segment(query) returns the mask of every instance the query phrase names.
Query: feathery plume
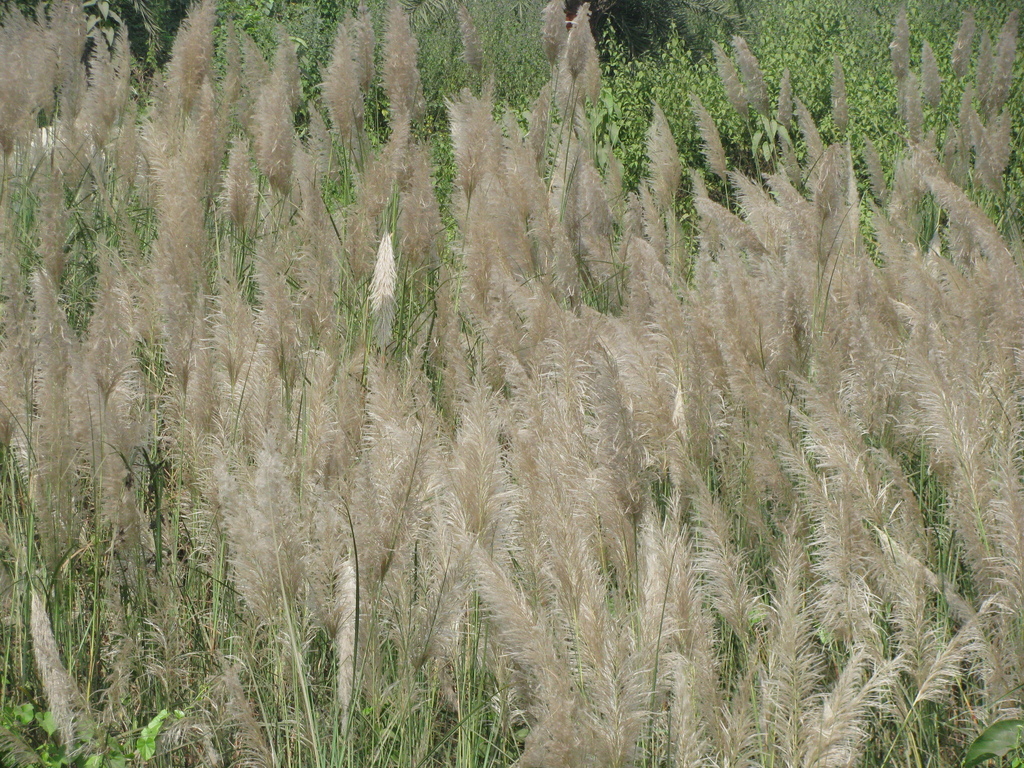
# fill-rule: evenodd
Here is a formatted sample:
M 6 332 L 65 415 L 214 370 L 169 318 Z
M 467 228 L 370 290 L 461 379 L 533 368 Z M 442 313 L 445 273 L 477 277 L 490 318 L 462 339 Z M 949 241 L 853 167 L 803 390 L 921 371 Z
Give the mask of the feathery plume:
M 972 131 L 974 145 L 976 149 L 975 160 L 975 173 L 985 187 L 998 195 L 1002 190 L 1002 177 L 1009 163 L 1011 150 L 1010 114 L 1004 110 L 986 126 L 976 125 Z
M 341 714 L 343 718 L 348 714 L 354 690 L 356 663 L 356 633 L 358 604 L 356 600 L 357 592 L 356 574 L 351 562 L 346 559 L 340 567 L 336 586 L 337 603 L 336 610 L 338 621 L 334 639 L 337 658 L 336 694 Z
M 271 68 L 260 49 L 252 38 L 243 31 L 240 35 L 240 49 L 242 62 L 241 75 L 242 79 L 241 91 L 236 103 L 236 113 L 239 121 L 251 134 L 255 134 L 255 118 L 256 104 L 260 90 L 269 79 Z
M 779 148 L 783 167 L 787 176 L 792 184 L 796 185 L 800 183 L 802 176 L 800 165 L 796 155 L 796 151 L 791 138 L 786 134 L 782 134 L 779 138 Z
M 781 79 L 778 98 L 777 111 L 777 120 L 783 126 L 788 128 L 792 124 L 793 112 L 793 95 L 790 71 L 788 67 L 784 71 Z
M 229 389 L 233 392 L 244 382 L 258 377 L 256 373 L 257 363 L 255 356 L 258 344 L 253 312 L 237 279 L 225 279 L 221 284 L 211 324 L 214 348 L 219 358 L 218 367 Z
M 257 199 L 257 190 L 250 163 L 250 149 L 248 139 L 238 136 L 233 142 L 229 151 L 228 164 L 222 181 L 222 192 L 220 200 L 234 226 L 241 232 L 246 230 Z
M 745 40 L 740 36 L 733 36 L 732 43 L 737 58 L 746 93 L 746 102 L 762 115 L 768 118 L 769 104 L 767 90 L 762 72 L 757 59 L 751 51 Z
M 45 30 L 37 23 L 26 20 L 20 10 L 14 9 L 6 14 L 0 27 L 0 150 L 6 155 L 12 153 L 16 141 L 34 127 L 37 113 L 52 103 L 55 63 L 52 49 L 48 42 Z
M 411 29 L 408 17 L 398 1 L 392 3 L 388 16 L 388 21 L 384 47 L 384 70 L 383 75 L 384 85 L 392 110 L 402 119 L 413 121 L 422 115 L 425 108 L 425 103 L 420 75 L 417 65 L 418 45 Z
M 943 166 L 951 179 L 960 186 L 965 186 L 967 182 L 967 176 L 968 166 L 965 147 L 967 146 L 959 128 L 950 126 L 947 130 L 944 140 L 941 153 Z
M 210 79 L 213 55 L 213 31 L 216 19 L 216 0 L 202 0 L 197 4 L 193 5 L 175 37 L 164 81 L 169 96 L 166 103 L 179 114 L 188 114 L 192 109 L 204 80 Z
M 92 720 L 85 698 L 62 663 L 45 602 L 36 589 L 31 589 L 30 633 L 32 640 L 33 655 L 46 698 L 48 709 L 53 716 L 62 740 L 69 750 L 75 746 L 80 734 L 87 730 Z
M 110 57 L 103 51 L 92 57 L 87 87 L 80 112 L 76 120 L 76 128 L 86 136 L 94 148 L 101 148 L 105 145 L 116 120 L 127 101 L 130 58 L 125 28 L 121 27 L 116 34 Z
M 798 765 L 805 740 L 804 723 L 809 702 L 822 677 L 823 659 L 813 640 L 813 625 L 807 599 L 808 563 L 802 547 L 792 536 L 786 536 L 780 561 L 775 568 L 775 585 L 771 640 L 769 645 L 764 695 L 766 716 L 786 764 Z
M 568 35 L 563 54 L 563 63 L 570 80 L 569 84 L 574 93 L 575 99 L 581 102 L 584 97 L 595 102 L 600 91 L 600 69 L 596 46 L 590 24 L 590 3 L 584 3 L 579 9 Z
M 757 600 L 751 586 L 749 570 L 744 563 L 737 545 L 730 534 L 731 524 L 728 514 L 718 499 L 714 498 L 699 479 L 694 494 L 693 502 L 700 519 L 699 540 L 701 570 L 707 578 L 708 589 L 715 607 L 738 638 L 744 640 L 752 629 L 752 620 L 757 610 Z
M 909 141 L 913 144 L 920 144 L 924 139 L 924 119 L 921 90 L 919 86 L 917 75 L 909 71 L 899 84 L 901 111 L 903 117 L 907 124 Z
M 483 51 L 481 47 L 479 36 L 472 18 L 464 3 L 460 3 L 457 8 L 459 24 L 463 42 L 463 55 L 467 64 L 478 76 L 482 76 L 483 64 Z
M 287 97 L 287 102 L 292 114 L 297 110 L 300 104 L 302 92 L 301 83 L 301 71 L 298 58 L 298 45 L 283 25 L 278 25 L 277 32 L 278 44 L 275 50 L 274 67 L 271 76 L 279 79 Z
M 193 120 L 186 128 L 184 145 L 187 152 L 194 155 L 201 173 L 201 180 L 204 191 L 215 189 L 221 169 L 226 146 L 227 114 L 220 108 L 211 83 L 208 79 L 203 84 L 200 90 Z
M 243 92 L 243 64 L 241 42 L 233 19 L 229 19 L 226 28 L 224 48 L 224 75 L 221 81 L 221 102 L 231 115 L 236 115 Z
M 975 90 L 969 83 L 961 96 L 957 119 L 959 131 L 963 140 L 961 151 L 964 156 L 968 154 L 971 146 L 975 146 L 978 141 L 974 134 L 978 132 L 978 128 L 981 124 L 980 117 L 974 107 Z
M 952 52 L 952 67 L 955 75 L 959 78 L 964 78 L 969 68 L 976 28 L 975 18 L 973 9 L 969 9 L 964 13 L 963 20 L 958 32 Z
M 506 475 L 499 436 L 502 425 L 498 410 L 481 388 L 475 388 L 465 406 L 464 417 L 457 433 L 453 459 L 449 469 L 452 498 L 450 516 L 458 537 L 465 537 L 467 545 L 482 547 L 489 557 L 502 564 L 506 564 L 512 521 L 509 507 L 515 499 Z
M 969 199 L 966 193 L 946 178 L 944 173 L 933 157 L 919 150 L 914 157 L 921 180 L 933 195 L 940 206 L 947 211 L 952 221 L 973 234 L 985 255 L 994 260 L 1005 259 L 1009 257 L 1009 249 L 995 225 L 974 202 Z
M 331 61 L 323 77 L 323 98 L 327 105 L 331 120 L 344 146 L 351 152 L 356 151 L 364 117 L 364 106 L 349 28 L 345 21 L 338 25 L 333 46 Z
M 682 768 L 701 768 L 706 765 L 706 755 L 712 751 L 700 716 L 699 697 L 699 690 L 693 678 L 697 676 L 693 665 L 686 663 L 680 658 L 674 676 L 675 680 L 671 708 L 671 729 L 675 740 L 674 764 Z
M 728 99 L 733 108 L 745 119 L 748 115 L 748 103 L 746 94 L 738 73 L 736 66 L 731 58 L 719 43 L 714 42 L 713 46 L 719 77 L 724 87 Z
M 966 623 L 942 648 L 937 650 L 933 659 L 926 669 L 919 669 L 920 679 L 918 689 L 910 707 L 914 707 L 924 701 L 941 702 L 948 697 L 950 689 L 962 674 L 962 668 L 965 660 L 979 652 L 983 641 L 979 638 L 976 619 Z M 984 606 L 979 613 L 984 613 Z
M 893 39 L 890 44 L 890 53 L 893 71 L 897 81 L 902 82 L 910 71 L 910 34 L 906 7 L 902 6 L 894 25 Z
M 58 177 L 52 176 L 44 180 L 45 184 L 40 191 L 36 215 L 40 231 L 38 252 L 42 259 L 42 264 L 47 273 L 52 284 L 59 285 L 67 262 L 66 243 L 68 236 L 69 213 L 65 203 L 63 185 Z
M 563 0 L 549 0 L 542 12 L 542 38 L 544 50 L 550 66 L 554 67 L 560 59 L 562 49 L 565 43 L 566 37 L 565 23 L 563 17 Z
M 1014 10 L 1008 16 L 1000 32 L 993 56 L 992 67 L 987 88 L 981 88 L 981 82 L 979 77 L 979 88 L 982 99 L 982 105 L 987 119 L 991 119 L 1001 110 L 1009 95 L 1016 55 L 1019 20 L 1019 10 Z
M 395 255 L 393 249 L 391 232 L 386 232 L 382 238 L 378 249 L 373 272 L 369 287 L 369 298 L 371 311 L 375 324 L 376 338 L 379 348 L 383 351 L 390 340 L 396 305 L 395 294 L 397 279 L 397 269 Z
M 258 620 L 272 624 L 280 620 L 301 599 L 307 577 L 308 559 L 304 553 L 310 536 L 308 514 L 299 501 L 291 475 L 291 462 L 272 444 L 273 440 L 268 434 L 265 443 L 258 451 L 252 466 L 247 465 L 229 473 L 226 459 L 221 459 L 216 471 L 220 504 L 223 510 L 233 575 L 239 591 Z
M 868 678 L 864 680 L 865 670 L 872 651 L 857 646 L 840 672 L 838 678 L 829 693 L 815 698 L 821 705 L 808 719 L 805 751 L 800 763 L 807 766 L 833 766 L 848 765 L 860 759 L 866 735 L 864 725 L 872 710 L 884 705 L 887 692 L 897 680 L 903 666 L 902 658 L 890 659 L 876 666 Z
M 885 202 L 888 189 L 880 157 L 878 152 L 872 140 L 869 137 L 865 139 L 864 156 L 864 160 L 867 167 L 872 191 L 879 202 Z
M 371 16 L 365 2 L 360 2 L 357 15 L 353 19 L 351 23 L 351 36 L 354 42 L 354 60 L 356 65 L 357 79 L 364 95 L 368 93 L 372 84 L 375 74 L 375 35 Z
M 294 78 L 295 46 L 290 40 L 283 39 L 278 47 L 273 71 L 260 88 L 254 116 L 255 124 L 254 136 L 256 157 L 260 170 L 267 178 L 274 190 L 283 195 L 290 188 L 294 148 L 293 115 L 296 96 Z
M 799 98 L 795 99 L 796 112 L 799 126 L 804 138 L 807 149 L 807 156 L 805 164 L 808 170 L 808 175 L 813 178 L 817 175 L 817 165 L 825 150 L 824 145 L 819 133 L 818 129 L 810 112 Z
M 832 100 L 833 121 L 841 133 L 846 133 L 849 123 L 849 115 L 845 77 L 841 60 L 837 53 L 833 59 Z
M 492 115 L 492 104 L 488 94 L 476 98 L 468 89 L 463 89 L 457 101 L 448 101 L 447 105 L 451 120 L 452 139 L 458 173 L 457 181 L 468 201 L 471 201 L 475 190 L 488 175 L 497 172 L 501 164 L 502 150 L 502 139 L 499 126 L 495 122 Z
M 654 103 L 652 121 L 648 131 L 647 149 L 650 162 L 650 181 L 652 192 L 659 207 L 665 211 L 670 211 L 682 176 L 682 168 L 677 147 L 666 117 L 659 105 Z
M 922 46 L 921 61 L 921 73 L 922 91 L 924 99 L 932 108 L 937 108 L 941 101 L 941 78 L 935 54 L 929 42 L 925 41 Z
M 535 162 L 535 167 L 539 176 L 544 177 L 548 161 L 549 142 L 552 118 L 552 85 L 550 80 L 543 88 L 533 104 L 529 117 L 529 127 L 526 139 L 526 143 L 530 150 Z
M 702 150 L 709 167 L 722 181 L 727 181 L 727 167 L 725 153 L 717 127 L 713 119 L 702 103 L 696 91 L 691 91 L 690 97 L 692 108 L 697 119 L 699 132 L 702 139 Z
M 221 677 L 221 683 L 225 696 L 224 708 L 225 720 L 234 726 L 238 731 L 234 738 L 240 764 L 254 768 L 271 768 L 279 763 L 271 744 L 267 738 L 264 726 L 245 693 L 240 680 L 237 667 L 229 667 Z
M 53 80 L 44 101 L 44 109 L 51 114 L 53 109 L 53 86 L 60 88 L 59 101 L 61 118 L 71 123 L 76 118 L 81 96 L 86 82 L 82 58 L 86 48 L 88 31 L 86 17 L 83 6 L 74 2 L 49 3 L 48 38 L 48 49 L 33 51 L 32 61 L 40 77 L 49 74 L 49 66 L 54 65 Z
M 574 162 L 574 169 L 564 196 L 563 222 L 577 261 L 577 265 L 587 279 L 601 285 L 611 277 L 608 267 L 613 259 L 609 248 L 613 238 L 612 219 L 602 180 L 592 161 L 582 153 Z M 668 205 L 672 203 L 674 188 L 669 194 Z
M 975 90 L 984 111 L 984 109 L 992 86 L 993 74 L 995 67 L 995 63 L 992 39 L 989 34 L 982 32 L 975 72 Z
M 401 234 L 400 249 L 409 274 L 416 274 L 421 268 L 435 266 L 438 242 L 444 231 L 440 209 L 432 182 L 429 150 L 418 142 L 410 151 L 407 165 L 409 169 L 408 178 L 402 190 L 398 227 Z

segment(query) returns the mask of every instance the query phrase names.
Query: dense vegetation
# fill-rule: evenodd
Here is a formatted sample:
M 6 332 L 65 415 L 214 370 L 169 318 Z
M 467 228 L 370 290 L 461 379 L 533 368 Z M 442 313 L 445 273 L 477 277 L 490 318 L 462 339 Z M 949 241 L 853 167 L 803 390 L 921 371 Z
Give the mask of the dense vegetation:
M 173 11 L 172 4 L 49 5 L 28 16 L 10 6 L 0 36 L 0 759 L 11 765 L 508 766 L 957 766 L 974 737 L 999 722 L 1011 758 L 1024 700 L 1024 341 L 1022 83 L 1017 14 L 1000 2 L 952 17 L 949 3 L 680 3 L 676 30 L 628 40 L 630 17 L 590 24 L 585 6 L 569 31 L 560 2 L 254 5 L 240 0 L 203 0 L 168 41 L 114 19 Z

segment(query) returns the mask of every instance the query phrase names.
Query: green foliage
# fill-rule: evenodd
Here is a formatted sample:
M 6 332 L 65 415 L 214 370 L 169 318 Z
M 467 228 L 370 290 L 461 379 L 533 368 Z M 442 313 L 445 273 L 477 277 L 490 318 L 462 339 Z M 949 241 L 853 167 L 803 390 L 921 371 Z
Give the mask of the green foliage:
M 144 726 L 136 738 L 119 739 L 109 734 L 104 737 L 95 733 L 83 749 L 69 750 L 68 746 L 59 742 L 56 723 L 50 711 L 36 708 L 31 702 L 18 705 L 9 705 L 0 710 L 0 730 L 7 738 L 0 738 L 0 754 L 24 764 L 36 764 L 51 768 L 124 768 L 129 765 L 145 764 L 156 756 L 157 740 L 169 717 L 181 718 L 185 714 L 179 710 L 173 712 L 163 709 Z
M 1010 764 L 1015 768 L 1024 765 L 1024 749 L 1022 749 L 1022 737 L 1024 737 L 1024 720 L 1018 719 L 1005 719 L 993 723 L 972 742 L 964 758 L 963 768 L 974 768 L 988 760 L 1005 758 L 1012 750 L 1015 754 Z
M 889 44 L 899 3 L 868 4 L 860 0 L 823 3 L 813 0 L 783 0 L 751 6 L 744 32 L 763 72 L 774 110 L 783 73 L 789 70 L 793 91 L 804 103 L 817 123 L 824 143 L 849 141 L 859 162 L 867 138 L 874 143 L 888 171 L 905 146 L 906 126 L 899 114 L 897 86 L 889 58 Z M 656 101 L 665 113 L 677 142 L 684 167 L 703 168 L 705 163 L 689 97 L 696 92 L 716 123 L 730 166 L 756 176 L 775 167 L 782 131 L 800 151 L 801 139 L 795 125 L 786 127 L 752 112 L 748 121 L 740 117 L 727 100 L 712 56 L 695 54 L 682 33 L 669 36 L 658 49 L 636 57 L 620 39 L 608 40 L 604 65 L 605 88 L 610 92 L 621 117 L 617 154 L 624 166 L 626 186 L 633 189 L 646 172 L 646 130 L 650 120 L 650 100 Z M 925 131 L 938 130 L 937 143 L 942 146 L 944 126 L 956 124 L 962 86 L 950 68 L 952 46 L 966 2 L 951 4 L 920 0 L 908 4 L 911 67 L 919 67 L 922 44 L 927 41 L 934 50 L 943 84 L 942 99 L 936 108 L 924 104 Z M 986 209 L 1010 237 L 1022 237 L 1019 212 L 1024 195 L 1024 142 L 1019 131 L 1015 131 L 1003 198 L 987 200 Z M 837 55 L 843 66 L 850 118 L 849 128 L 841 133 L 832 119 L 833 60 Z M 977 13 L 980 28 L 995 36 L 1006 15 L 1002 3 L 984 5 Z M 1006 107 L 1011 115 L 1024 115 L 1024 90 L 1017 76 Z M 1018 72 L 1024 60 L 1022 50 L 1018 50 Z
M 592 0 L 591 4 L 596 36 L 600 39 L 614 38 L 621 43 L 634 55 L 658 49 L 672 38 L 681 36 L 687 48 L 693 51 L 710 51 L 712 40 L 743 28 L 743 16 L 740 3 L 735 0 Z
M 605 74 L 605 86 L 611 93 L 621 115 L 619 158 L 624 167 L 624 180 L 627 186 L 634 189 L 646 172 L 646 136 L 651 117 L 651 102 L 658 102 L 666 115 L 677 143 L 684 167 L 702 167 L 701 142 L 691 113 L 689 93 L 697 92 L 723 132 L 723 142 L 740 131 L 739 119 L 733 115 L 726 100 L 712 61 L 705 57 L 693 59 L 682 37 L 672 37 L 657 55 L 632 58 L 624 46 L 614 43 L 609 46 Z
M 495 3 L 486 0 L 470 0 L 465 4 L 474 22 L 484 54 L 484 80 L 493 78 L 496 102 L 508 104 L 517 109 L 526 107 L 536 95 L 549 73 L 537 34 L 542 4 L 536 0 L 529 2 Z M 483 84 L 474 79 L 463 59 L 463 42 L 452 2 L 445 0 L 439 10 L 431 10 L 436 5 L 425 1 L 414 4 L 412 16 L 414 30 L 419 42 L 419 66 L 430 113 L 436 105 L 443 105 L 444 98 L 456 93 L 464 86 L 479 88 Z
M 620 138 L 623 115 L 621 106 L 610 89 L 604 87 L 601 92 L 599 100 L 596 104 L 591 105 L 588 115 L 594 140 L 597 166 L 602 173 L 607 172 L 613 155 L 617 157 L 620 152 L 622 145 Z
M 109 0 L 87 0 L 82 4 L 87 16 L 87 32 L 97 31 L 105 39 L 108 47 L 112 47 L 117 30 L 123 23 L 121 17 L 110 5 Z
M 133 55 L 140 61 L 145 63 L 147 70 L 152 71 L 166 62 L 179 25 L 186 17 L 191 0 L 112 0 L 110 6 L 125 22 Z

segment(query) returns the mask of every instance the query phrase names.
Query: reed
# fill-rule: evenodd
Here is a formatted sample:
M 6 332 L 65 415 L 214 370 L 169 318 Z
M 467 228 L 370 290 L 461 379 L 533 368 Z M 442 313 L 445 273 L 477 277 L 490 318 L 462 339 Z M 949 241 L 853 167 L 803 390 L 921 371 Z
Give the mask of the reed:
M 11 10 L 0 27 L 0 145 L 4 158 L 0 222 L 0 755 L 19 765 L 61 749 L 73 765 L 143 761 L 142 728 L 158 721 L 155 761 L 163 765 L 366 765 L 619 766 L 952 764 L 977 730 L 1022 711 L 1024 583 L 1020 327 L 1024 318 L 1021 246 L 997 216 L 1013 154 L 1017 14 L 992 39 L 967 16 L 947 64 L 926 42 L 914 57 L 907 13 L 897 16 L 890 51 L 907 143 L 893 156 L 891 136 L 857 143 L 852 63 L 831 58 L 832 115 L 812 115 L 785 74 L 777 84 L 742 37 L 714 50 L 725 99 L 689 101 L 707 168 L 685 169 L 673 131 L 680 113 L 654 104 L 645 142 L 648 174 L 630 189 L 597 116 L 610 120 L 586 3 L 568 30 L 555 2 L 546 6 L 541 33 L 552 76 L 528 115 L 503 114 L 490 82 L 448 97 L 449 164 L 430 141 L 412 23 L 397 1 L 387 11 L 380 74 L 370 10 L 340 20 L 320 100 L 303 103 L 296 44 L 282 35 L 271 65 L 246 35 L 227 33 L 224 75 L 215 64 L 216 5 L 196 4 L 147 103 L 129 89 L 130 55 L 122 39 L 86 73 L 80 59 L 82 12 L 69 4 L 31 21 Z M 487 18 L 459 8 L 465 58 L 483 80 Z M 748 128 L 783 126 L 749 149 L 723 142 L 719 124 L 730 105 Z M 41 114 L 52 118 L 45 151 L 33 141 Z M 366 125 L 384 94 L 387 132 Z M 35 725 L 18 719 L 22 703 L 49 714 Z

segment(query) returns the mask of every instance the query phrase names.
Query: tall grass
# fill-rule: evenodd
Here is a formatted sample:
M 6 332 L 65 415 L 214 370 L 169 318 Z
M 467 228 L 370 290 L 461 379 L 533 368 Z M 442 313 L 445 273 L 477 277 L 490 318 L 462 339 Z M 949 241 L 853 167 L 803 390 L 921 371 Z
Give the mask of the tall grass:
M 692 108 L 709 167 L 688 173 L 698 223 L 693 235 L 677 217 L 685 174 L 665 115 L 656 107 L 648 136 L 649 176 L 633 191 L 588 119 L 601 85 L 588 25 L 565 30 L 552 1 L 543 33 L 552 76 L 524 121 L 497 118 L 490 85 L 449 97 L 456 180 L 445 231 L 428 148 L 417 135 L 424 104 L 409 21 L 397 3 L 389 10 L 380 73 L 392 106 L 388 140 L 376 146 L 363 125 L 375 75 L 368 15 L 342 20 L 307 131 L 293 129 L 301 98 L 294 43 L 283 37 L 270 63 L 247 37 L 230 32 L 224 76 L 213 65 L 214 0 L 195 5 L 147 102 L 134 96 L 123 38 L 86 68 L 79 62 L 86 29 L 71 6 L 32 21 L 9 14 L 0 30 L 1 65 L 40 84 L 32 96 L 4 94 L 0 210 L 0 492 L 0 747 L 8 761 L 28 765 L 61 746 L 72 761 L 142 761 L 141 728 L 167 710 L 153 762 L 164 765 L 947 766 L 990 720 L 1021 713 L 1024 678 L 1024 493 L 1021 486 L 1023 251 L 992 219 L 1018 116 L 1005 108 L 1017 65 L 1015 14 L 994 40 L 966 23 L 955 48 L 954 77 L 936 80 L 934 54 L 907 59 L 907 17 L 896 19 L 891 52 L 908 142 L 887 180 L 876 152 L 823 141 L 812 114 L 785 84 L 770 83 L 742 38 L 715 52 L 734 109 L 781 125 L 746 174 L 729 168 L 714 118 L 695 95 Z M 920 119 L 937 92 L 963 104 L 956 123 Z M 14 716 L 23 703 L 52 714 L 53 732 Z M 844 68 L 835 60 L 833 106 L 846 112 Z M 467 41 L 486 22 L 462 16 Z

